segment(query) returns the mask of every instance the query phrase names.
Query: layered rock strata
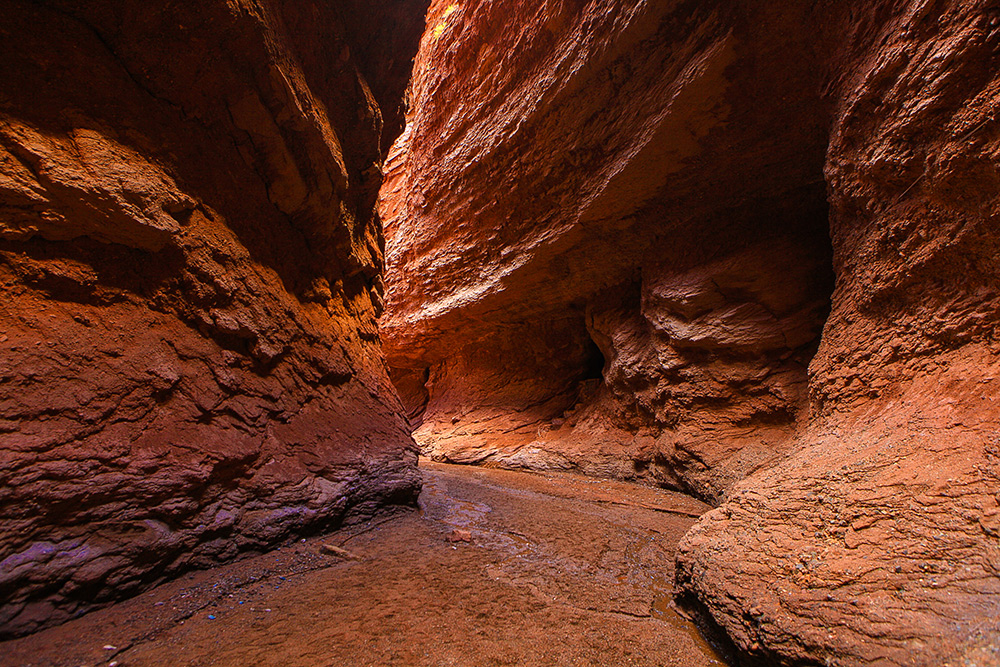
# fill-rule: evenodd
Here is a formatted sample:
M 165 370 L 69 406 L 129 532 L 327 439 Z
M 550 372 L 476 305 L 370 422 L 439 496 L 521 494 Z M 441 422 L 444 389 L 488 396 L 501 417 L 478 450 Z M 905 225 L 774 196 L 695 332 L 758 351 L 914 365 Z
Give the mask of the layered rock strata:
M 381 326 L 392 371 L 425 452 L 441 460 L 536 468 L 563 468 L 680 486 L 720 505 L 689 532 L 679 556 L 678 581 L 689 605 L 730 639 L 744 658 L 767 664 L 990 664 L 1000 637 L 1000 452 L 997 448 L 997 266 L 1000 128 L 994 111 L 1000 92 L 1000 8 L 993 2 L 736 3 L 596 0 L 585 2 L 435 3 L 418 57 L 410 123 L 391 160 L 381 205 L 387 219 L 389 295 Z
M 679 582 L 741 648 L 769 663 L 778 655 L 785 664 L 991 665 L 1000 663 L 1000 416 L 996 403 L 1000 357 L 995 334 L 1000 306 L 996 245 L 1000 239 L 1000 130 L 995 113 L 1000 95 L 1000 7 L 987 3 L 913 3 L 905 3 L 867 34 L 851 36 L 851 67 L 843 70 L 826 163 L 837 286 L 819 350 L 810 367 L 810 418 L 789 458 L 744 481 L 686 537 L 679 560 Z
M 59 621 L 189 568 L 205 566 L 367 513 L 388 502 L 410 502 L 419 488 L 415 453 L 377 345 L 376 318 L 381 311 L 382 236 L 375 206 L 385 150 L 402 126 L 402 97 L 423 25 L 426 2 L 399 0 L 381 3 L 266 0 L 150 3 L 3 0 L 0 9 L 0 286 L 0 636 L 16 635 Z
M 830 102 L 818 96 L 824 71 L 817 36 L 800 30 L 811 18 L 806 8 L 771 7 L 763 4 L 604 2 L 513 3 L 504 9 L 440 2 L 432 8 L 414 76 L 410 125 L 390 160 L 381 202 L 387 233 L 388 306 L 381 323 L 388 358 L 405 403 L 420 423 L 415 437 L 437 459 L 541 468 L 574 468 L 619 477 L 641 477 L 694 489 L 707 498 L 719 498 L 731 482 L 784 452 L 806 403 L 807 368 L 828 311 L 833 283 L 823 168 Z

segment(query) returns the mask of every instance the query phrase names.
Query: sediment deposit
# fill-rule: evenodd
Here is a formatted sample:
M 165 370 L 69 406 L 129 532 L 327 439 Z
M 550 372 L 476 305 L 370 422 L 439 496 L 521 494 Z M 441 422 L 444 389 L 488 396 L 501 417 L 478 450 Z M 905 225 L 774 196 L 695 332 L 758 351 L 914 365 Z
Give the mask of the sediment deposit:
M 420 466 L 425 480 L 418 512 L 400 512 L 207 571 L 194 573 L 117 605 L 30 636 L 0 644 L 3 667 L 105 665 L 164 667 L 205 662 L 234 667 L 313 667 L 317 665 L 386 666 L 507 664 L 531 667 L 583 664 L 646 667 L 718 667 L 724 664 L 691 624 L 671 607 L 673 556 L 678 540 L 706 506 L 679 493 L 563 474 L 545 475 L 432 464 Z

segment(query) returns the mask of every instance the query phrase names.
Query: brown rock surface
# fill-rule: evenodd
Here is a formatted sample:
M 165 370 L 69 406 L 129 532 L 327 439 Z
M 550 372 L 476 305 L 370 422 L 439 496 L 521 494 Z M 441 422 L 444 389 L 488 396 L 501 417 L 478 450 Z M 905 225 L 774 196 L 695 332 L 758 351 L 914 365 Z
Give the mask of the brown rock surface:
M 390 159 L 381 205 L 387 228 L 388 306 L 381 323 L 387 354 L 408 409 L 424 412 L 416 437 L 428 453 L 440 459 L 540 468 L 578 468 L 590 473 L 682 484 L 710 498 L 785 449 L 806 398 L 806 368 L 825 318 L 832 281 L 822 172 L 827 102 L 818 97 L 822 75 L 815 38 L 797 27 L 810 18 L 808 10 L 748 2 L 735 6 L 608 1 L 594 2 L 511 3 L 502 10 L 485 5 L 433 4 L 415 74 L 410 125 Z M 802 54 L 780 69 L 772 64 L 787 53 Z
M 0 318 L 0 635 L 19 634 L 63 619 L 191 567 L 207 565 L 372 511 L 380 503 L 412 501 L 419 486 L 413 449 L 377 347 L 375 320 L 381 309 L 382 240 L 375 205 L 383 151 L 401 126 L 399 107 L 427 5 L 417 0 L 385 2 L 286 2 L 279 0 L 129 3 L 120 0 L 27 2 L 3 0 L 0 8 Z
M 738 644 L 772 660 L 776 654 L 789 663 L 917 665 L 1000 664 L 1000 542 L 993 524 L 1000 504 L 1000 450 L 997 439 L 1000 411 L 995 404 L 1000 360 L 995 335 L 998 311 L 997 223 L 1000 218 L 1000 132 L 995 113 L 1000 94 L 1000 7 L 987 3 L 906 3 L 862 43 L 854 43 L 853 67 L 845 71 L 825 169 L 831 192 L 831 225 L 837 281 L 832 312 L 810 371 L 811 419 L 791 457 L 740 484 L 681 544 L 679 580 Z
M 1000 454 L 996 440 L 998 257 L 1000 8 L 992 1 L 923 0 L 852 3 L 590 2 L 434 3 L 417 64 L 410 124 L 391 159 L 381 205 L 387 221 L 388 309 L 380 324 L 390 364 L 424 451 L 437 459 L 531 468 L 566 468 L 684 487 L 720 504 L 682 541 L 678 577 L 690 600 L 744 653 L 768 664 L 958 665 L 996 652 L 1000 630 Z

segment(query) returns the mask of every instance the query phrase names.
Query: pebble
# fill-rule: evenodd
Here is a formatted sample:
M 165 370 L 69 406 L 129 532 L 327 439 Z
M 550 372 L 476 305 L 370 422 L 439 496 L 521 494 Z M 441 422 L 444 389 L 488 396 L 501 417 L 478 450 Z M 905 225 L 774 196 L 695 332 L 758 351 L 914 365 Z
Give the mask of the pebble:
M 471 531 L 457 528 L 451 531 L 445 538 L 447 542 L 472 542 L 472 536 Z
M 345 549 L 329 544 L 324 544 L 321 549 L 323 553 L 336 556 L 350 560 L 362 560 L 359 556 Z

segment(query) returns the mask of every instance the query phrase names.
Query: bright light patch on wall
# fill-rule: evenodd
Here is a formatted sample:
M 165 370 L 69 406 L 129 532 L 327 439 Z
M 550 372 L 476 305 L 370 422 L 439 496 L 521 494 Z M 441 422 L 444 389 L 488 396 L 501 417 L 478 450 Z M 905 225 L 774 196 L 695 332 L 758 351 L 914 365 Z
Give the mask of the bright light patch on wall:
M 447 21 L 450 15 L 459 9 L 459 3 L 453 3 L 446 8 L 434 29 L 432 33 L 433 39 L 437 40 L 447 27 Z

